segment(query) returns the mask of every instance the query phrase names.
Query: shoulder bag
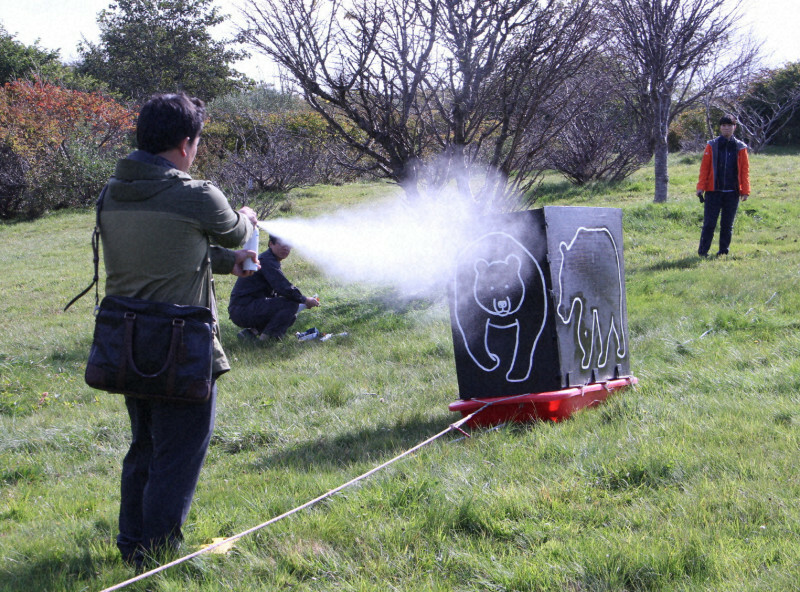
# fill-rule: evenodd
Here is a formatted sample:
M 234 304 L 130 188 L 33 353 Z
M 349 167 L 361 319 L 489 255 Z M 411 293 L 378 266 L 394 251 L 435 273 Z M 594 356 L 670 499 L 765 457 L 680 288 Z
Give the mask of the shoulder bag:
M 98 305 L 98 278 L 100 231 L 100 213 L 106 189 L 104 188 L 97 202 L 95 227 L 92 239 L 94 258 L 94 274 L 93 283 L 66 305 L 65 311 L 95 285 L 95 324 L 92 344 L 85 373 L 85 382 L 93 388 L 135 397 L 184 402 L 203 402 L 209 399 L 213 383 L 212 371 L 213 360 L 214 319 L 210 309 L 202 306 L 180 305 L 107 294 Z

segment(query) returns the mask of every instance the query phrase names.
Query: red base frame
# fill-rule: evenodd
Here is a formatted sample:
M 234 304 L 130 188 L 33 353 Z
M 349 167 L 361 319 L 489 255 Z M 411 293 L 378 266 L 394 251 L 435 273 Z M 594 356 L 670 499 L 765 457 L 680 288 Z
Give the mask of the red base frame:
M 483 426 L 490 426 L 511 421 L 523 423 L 538 420 L 560 421 L 567 418 L 575 411 L 601 403 L 612 393 L 638 383 L 638 379 L 632 376 L 603 382 L 588 384 L 582 387 L 569 388 L 558 391 L 526 394 L 506 397 L 460 400 L 449 404 L 450 411 L 460 412 L 464 418 L 485 406 L 485 408 L 466 422 L 470 427 Z

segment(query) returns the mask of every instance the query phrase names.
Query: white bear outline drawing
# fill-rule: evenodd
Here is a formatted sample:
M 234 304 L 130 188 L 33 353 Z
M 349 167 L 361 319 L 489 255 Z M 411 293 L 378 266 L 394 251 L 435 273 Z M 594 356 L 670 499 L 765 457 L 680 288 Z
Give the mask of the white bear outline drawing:
M 558 277 L 558 304 L 555 310 L 565 326 L 574 321 L 576 330 L 577 342 L 581 352 L 581 367 L 585 370 L 589 369 L 595 359 L 595 344 L 598 348 L 596 358 L 598 368 L 604 368 L 608 362 L 613 337 L 617 343 L 616 355 L 618 360 L 626 356 L 625 332 L 622 325 L 625 317 L 623 309 L 623 281 L 618 249 L 613 236 L 607 228 L 595 228 L 579 227 L 569 243 L 563 241 L 558 245 L 561 259 Z M 594 290 L 597 276 L 615 276 L 610 298 L 606 293 L 599 297 Z M 568 256 L 579 257 L 591 257 L 595 265 L 583 270 L 580 266 L 570 266 L 570 274 L 565 274 L 565 264 Z M 578 282 L 572 276 L 570 281 L 580 287 L 580 295 L 564 295 L 568 291 L 572 294 L 577 290 L 567 290 L 564 285 L 567 275 L 579 277 Z M 598 306 L 604 299 L 612 301 L 613 306 Z M 613 257 L 609 256 L 609 250 L 613 252 Z M 604 336 L 605 326 L 608 330 Z
M 476 366 L 487 373 L 496 370 L 502 362 L 499 356 L 490 350 L 489 333 L 492 329 L 513 330 L 515 339 L 512 357 L 504 379 L 509 382 L 524 382 L 530 378 L 533 370 L 536 346 L 544 328 L 547 315 L 547 303 L 544 276 L 536 259 L 520 242 L 506 232 L 491 232 L 480 237 L 468 246 L 459 258 L 454 285 L 455 323 L 467 353 Z M 470 281 L 459 282 L 458 269 L 471 272 Z M 532 315 L 526 308 L 532 305 L 542 307 Z M 537 283 L 542 294 L 531 294 L 530 289 L 537 290 Z

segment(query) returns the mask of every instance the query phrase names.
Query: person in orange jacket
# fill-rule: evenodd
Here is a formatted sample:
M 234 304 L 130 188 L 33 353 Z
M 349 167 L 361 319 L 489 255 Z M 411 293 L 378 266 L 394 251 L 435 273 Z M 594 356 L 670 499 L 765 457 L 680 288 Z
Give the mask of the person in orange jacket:
M 698 252 L 701 257 L 706 257 L 712 243 L 717 221 L 721 213 L 719 245 L 718 255 L 728 254 L 734 223 L 739 201 L 746 201 L 750 195 L 749 164 L 747 145 L 733 136 L 736 126 L 736 119 L 731 115 L 724 115 L 719 122 L 721 136 L 707 142 L 702 160 L 697 188 L 697 196 L 704 205 L 704 218 Z

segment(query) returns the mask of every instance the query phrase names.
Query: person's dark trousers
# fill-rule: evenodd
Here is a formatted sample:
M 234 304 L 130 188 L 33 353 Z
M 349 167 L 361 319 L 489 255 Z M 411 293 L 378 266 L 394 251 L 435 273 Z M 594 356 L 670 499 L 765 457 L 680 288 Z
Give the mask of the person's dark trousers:
M 228 311 L 231 321 L 238 326 L 244 328 L 256 328 L 260 333 L 264 333 L 272 337 L 282 337 L 296 320 L 299 307 L 299 303 L 298 303 L 279 296 L 271 298 L 260 298 L 244 305 L 229 305 Z
M 705 192 L 704 219 L 698 251 L 699 256 L 706 256 L 711 246 L 718 218 L 720 218 L 719 254 L 727 254 L 731 243 L 733 228 L 739 202 L 738 192 Z
M 117 545 L 125 561 L 140 566 L 146 559 L 165 551 L 177 549 L 182 539 L 181 527 L 186 520 L 214 427 L 217 388 L 214 383 L 209 401 L 202 403 L 173 403 L 129 397 L 125 398 L 132 429 L 132 441 L 122 467 L 120 512 Z

